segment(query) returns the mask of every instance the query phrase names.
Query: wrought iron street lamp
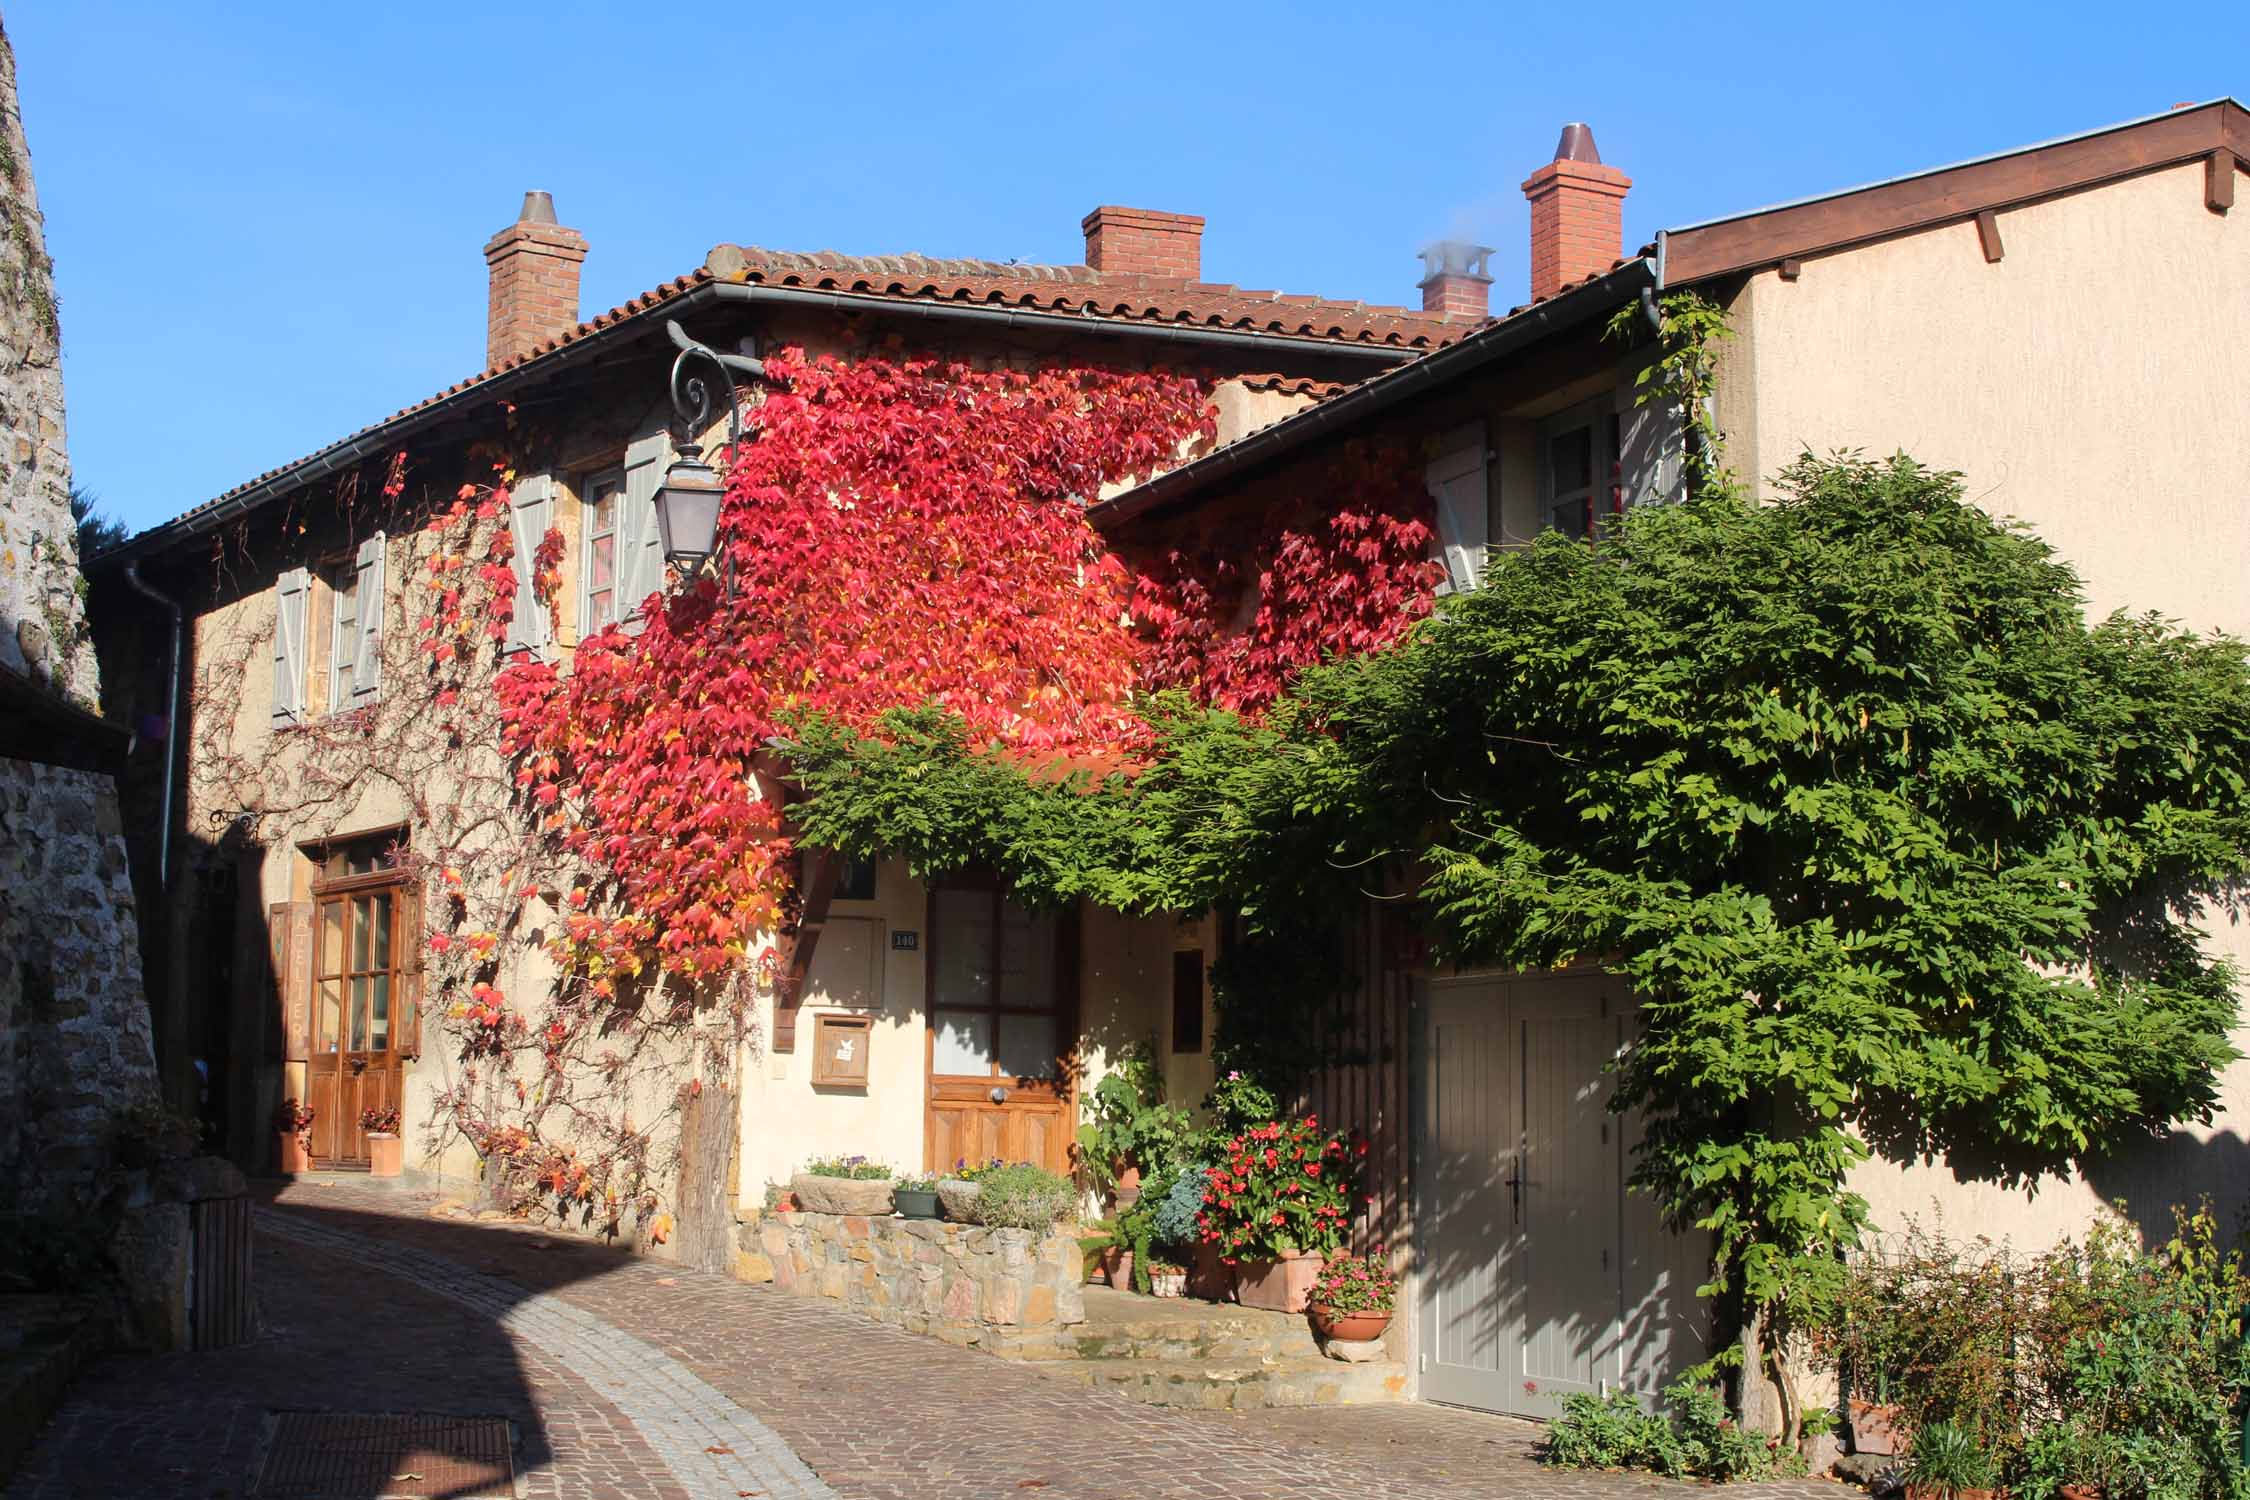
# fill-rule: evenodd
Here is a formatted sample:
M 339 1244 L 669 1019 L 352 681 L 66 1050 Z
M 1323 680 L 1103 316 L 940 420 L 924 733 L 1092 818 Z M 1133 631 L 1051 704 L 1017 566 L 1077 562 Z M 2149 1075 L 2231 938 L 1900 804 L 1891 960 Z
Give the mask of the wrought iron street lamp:
M 670 372 L 669 391 L 674 411 L 686 435 L 654 498 L 661 545 L 667 562 L 677 567 L 684 579 L 693 578 L 717 549 L 718 522 L 724 490 L 723 477 L 702 460 L 701 437 L 711 423 L 719 389 L 724 391 L 729 450 L 739 447 L 742 437 L 738 373 L 762 380 L 764 364 L 753 357 L 722 354 L 690 338 L 675 321 L 666 321 L 668 335 L 679 350 Z M 707 366 L 716 373 L 716 385 L 694 367 Z

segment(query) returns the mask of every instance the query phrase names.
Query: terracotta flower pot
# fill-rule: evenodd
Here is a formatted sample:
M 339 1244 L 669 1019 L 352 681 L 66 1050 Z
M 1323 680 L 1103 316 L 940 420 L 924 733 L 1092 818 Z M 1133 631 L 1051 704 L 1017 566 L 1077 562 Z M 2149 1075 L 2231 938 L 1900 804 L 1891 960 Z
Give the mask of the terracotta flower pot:
M 1285 1251 L 1272 1260 L 1242 1260 L 1236 1264 L 1235 1279 L 1236 1299 L 1241 1305 L 1293 1313 L 1305 1311 L 1326 1260 L 1319 1252 Z
M 1365 1342 L 1380 1338 L 1395 1315 L 1390 1311 L 1360 1311 L 1337 1313 L 1316 1303 L 1309 1309 L 1312 1326 L 1320 1338 L 1356 1342 Z
M 278 1169 L 282 1174 L 291 1175 L 308 1172 L 312 1168 L 304 1134 L 297 1132 L 278 1132 Z
M 1874 1403 L 1854 1398 L 1848 1402 L 1853 1452 L 1874 1455 L 1903 1455 L 1910 1449 L 1910 1436 L 1904 1428 L 1901 1408 L 1895 1405 Z
M 2104 1500 L 2105 1491 L 2102 1486 L 2094 1484 L 2066 1484 L 2059 1486 L 2059 1500 Z
M 1200 1242 L 1196 1245 L 1194 1260 L 1188 1272 L 1187 1287 L 1189 1295 L 1214 1302 L 1230 1301 L 1234 1294 L 1232 1269 L 1225 1264 L 1217 1245 L 1209 1242 Z
M 1108 1285 L 1121 1290 L 1131 1289 L 1134 1258 L 1133 1252 L 1116 1246 L 1111 1246 L 1099 1252 L 1098 1263 Z
M 369 1132 L 367 1136 L 370 1162 L 370 1175 L 374 1177 L 397 1177 L 402 1174 L 403 1150 L 401 1137 L 394 1133 Z
M 1116 1211 L 1122 1213 L 1132 1208 L 1138 1201 L 1141 1191 L 1142 1173 L 1138 1166 L 1124 1166 L 1117 1169 L 1113 1198 Z

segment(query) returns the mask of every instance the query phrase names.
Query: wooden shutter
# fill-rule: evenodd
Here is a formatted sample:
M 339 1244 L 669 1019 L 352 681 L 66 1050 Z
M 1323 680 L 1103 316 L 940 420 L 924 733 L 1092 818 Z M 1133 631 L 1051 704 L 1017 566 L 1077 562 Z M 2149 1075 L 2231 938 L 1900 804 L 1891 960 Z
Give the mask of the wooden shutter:
M 512 563 L 516 584 L 514 611 L 508 625 L 504 648 L 505 652 L 544 652 L 551 638 L 548 606 L 537 598 L 534 582 L 535 555 L 552 524 L 554 485 L 549 476 L 539 475 L 522 478 L 510 493 L 510 528 L 514 550 Z
M 268 915 L 281 917 L 285 921 L 286 935 L 281 961 L 282 1028 L 283 1056 L 286 1061 L 307 1061 L 311 1052 L 311 1006 L 315 949 L 314 904 L 308 900 L 275 904 Z
M 1448 576 L 1438 593 L 1472 590 L 1481 579 L 1488 537 L 1487 447 L 1481 422 L 1453 431 L 1442 440 L 1440 456 L 1428 465 L 1425 484 L 1434 501 L 1440 554 Z
M 419 878 L 398 891 L 395 942 L 399 956 L 399 1001 L 394 1019 L 394 1050 L 403 1057 L 420 1056 L 420 1032 L 424 956 L 427 944 L 423 928 L 423 893 Z
M 1678 404 L 1666 401 L 1638 404 L 1639 388 L 1628 380 L 1618 390 L 1619 428 L 1619 499 L 1623 507 L 1680 500 L 1684 438 L 1683 414 Z
M 275 726 L 300 723 L 304 716 L 307 677 L 306 630 L 310 584 L 308 572 L 302 567 L 284 571 L 277 579 L 273 686 L 271 718 Z
M 653 501 L 670 453 L 669 432 L 659 429 L 635 439 L 627 448 L 617 531 L 618 610 L 628 630 L 638 632 L 647 597 L 664 587 L 665 565 Z
M 380 690 L 385 578 L 386 535 L 379 531 L 359 545 L 355 561 L 357 629 L 351 657 L 350 705 L 356 706 L 377 701 Z

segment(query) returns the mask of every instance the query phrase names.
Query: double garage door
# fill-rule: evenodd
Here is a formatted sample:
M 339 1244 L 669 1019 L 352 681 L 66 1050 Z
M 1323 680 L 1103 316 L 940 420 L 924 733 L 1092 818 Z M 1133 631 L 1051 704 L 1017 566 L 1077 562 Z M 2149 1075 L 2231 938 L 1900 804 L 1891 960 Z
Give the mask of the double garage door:
M 1650 1396 L 1706 1353 L 1708 1310 L 1694 1295 L 1707 1266 L 1705 1237 L 1667 1232 L 1646 1194 L 1626 1192 L 1633 1120 L 1608 1112 L 1614 1077 L 1607 1068 L 1627 1039 L 1631 995 L 1619 981 L 1595 974 L 1432 979 L 1420 991 L 1420 1081 L 1415 1180 L 1417 1360 L 1422 1398 L 1526 1416 L 1553 1417 L 1567 1394 L 1628 1390 Z

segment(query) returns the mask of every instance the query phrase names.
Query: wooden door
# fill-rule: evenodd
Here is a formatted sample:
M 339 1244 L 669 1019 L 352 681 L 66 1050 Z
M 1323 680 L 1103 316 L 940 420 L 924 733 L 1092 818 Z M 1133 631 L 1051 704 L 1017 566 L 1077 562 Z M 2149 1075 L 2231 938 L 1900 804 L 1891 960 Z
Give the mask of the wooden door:
M 1631 1002 L 1620 984 L 1604 974 L 1431 981 L 1421 994 L 1423 1086 L 1416 1153 L 1418 1362 L 1424 1398 L 1521 1415 L 1554 1418 L 1567 1394 L 1627 1389 L 1651 1396 L 1681 1368 L 1703 1357 L 1702 1311 L 1693 1298 L 1706 1241 L 1666 1231 L 1644 1199 L 1627 1200 L 1625 1136 L 1633 1121 L 1609 1113 L 1610 1061 L 1624 1042 Z
M 406 920 L 407 892 L 395 876 L 354 877 L 316 887 L 312 1043 L 308 1066 L 308 1103 L 315 1112 L 311 1155 L 325 1166 L 365 1166 L 369 1155 L 360 1117 L 365 1110 L 398 1107 L 402 1097 L 402 1034 L 412 1001 L 409 973 L 413 933 Z
M 1036 914 L 1009 900 L 995 882 L 954 878 L 931 890 L 928 921 L 928 1098 L 925 1127 L 925 1167 L 934 1173 L 991 1160 L 1029 1161 L 1069 1175 L 1076 1033 L 1077 925 L 1075 914 Z

